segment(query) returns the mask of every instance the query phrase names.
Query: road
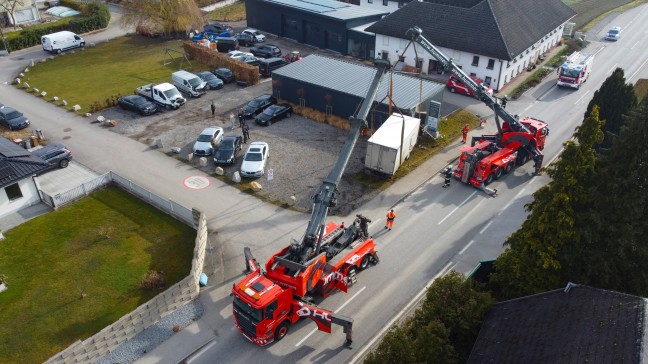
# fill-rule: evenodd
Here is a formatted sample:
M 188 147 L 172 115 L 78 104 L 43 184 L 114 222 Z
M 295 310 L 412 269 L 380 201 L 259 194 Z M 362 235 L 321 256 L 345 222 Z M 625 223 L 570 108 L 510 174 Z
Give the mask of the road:
M 531 200 L 531 193 L 549 181 L 546 176 L 531 177 L 532 166 L 526 165 L 492 185 L 499 190 L 499 197 L 490 198 L 472 188 L 454 182 L 449 190 L 441 189 L 441 178 L 433 175 L 438 170 L 429 170 L 430 179 L 403 199 L 394 191 L 400 183 L 360 210 L 374 220 L 370 230 L 377 239 L 381 263 L 359 274 L 358 283 L 346 294 L 339 293 L 327 298 L 323 306 L 355 319 L 353 349 L 343 347 L 344 336 L 340 328 L 334 328 L 332 336 L 314 331 L 314 324 L 308 321 L 298 323 L 284 340 L 265 348 L 258 347 L 244 339 L 233 326 L 229 290 L 238 277 L 230 277 L 227 273 L 243 269 L 241 244 L 250 245 L 261 262 L 287 242 L 290 237 L 297 238 L 303 233 L 308 216 L 284 210 L 264 203 L 213 179 L 210 189 L 191 191 L 181 186 L 184 178 L 201 173 L 137 142 L 103 130 L 84 119 L 38 100 L 6 84 L 0 86 L 0 100 L 26 112 L 35 127 L 44 129 L 51 140 L 62 141 L 75 150 L 77 159 L 101 172 L 111 169 L 185 205 L 199 208 L 208 214 L 210 230 L 216 232 L 214 239 L 219 250 L 214 254 L 222 265 L 221 279 L 228 283 L 202 293 L 201 300 L 213 314 L 206 315 L 188 335 L 207 335 L 206 347 L 190 360 L 197 363 L 230 362 L 351 362 L 362 356 L 394 319 L 408 310 L 434 278 L 452 269 L 467 273 L 482 259 L 493 259 L 502 249 L 502 241 L 521 225 L 525 217 L 523 206 Z M 623 67 L 629 80 L 647 76 L 648 44 L 643 26 L 648 20 L 647 8 L 643 6 L 619 16 L 614 23 L 624 28 L 622 38 L 616 43 L 594 41 L 587 50 L 598 51 L 591 79 L 578 91 L 553 88 L 552 78 L 508 106 L 512 113 L 533 116 L 549 122 L 551 131 L 545 151 L 545 163 L 555 158 L 580 122 L 590 97 L 615 67 Z M 9 82 L 33 58 L 43 57 L 42 51 L 36 48 L 0 58 L 0 80 Z M 178 345 L 180 353 L 187 350 L 180 343 L 170 340 L 140 362 L 170 362 L 180 360 L 166 355 L 170 345 Z M 386 233 L 382 229 L 384 209 L 396 203 L 397 219 L 394 230 Z M 488 115 L 488 110 L 469 99 L 468 109 L 476 114 Z M 91 43 L 110 38 L 111 34 L 97 33 L 87 37 Z M 449 102 L 463 103 L 459 95 L 446 95 Z

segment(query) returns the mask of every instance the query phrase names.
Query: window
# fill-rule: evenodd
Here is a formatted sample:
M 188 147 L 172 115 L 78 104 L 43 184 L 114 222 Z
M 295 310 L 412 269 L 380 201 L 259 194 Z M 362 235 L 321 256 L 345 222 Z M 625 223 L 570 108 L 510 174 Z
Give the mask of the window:
M 507 63 L 506 67 L 509 68 L 510 66 L 510 61 L 508 62 Z
M 367 0 L 367 3 L 372 4 L 373 4 L 373 0 Z
M 398 4 L 398 8 L 401 8 L 406 5 L 405 4 L 404 2 L 399 2 Z
M 492 69 L 490 70 L 494 69 L 494 65 L 495 61 L 494 59 L 489 59 L 487 67 L 487 69 Z
M 492 78 L 488 76 L 486 77 L 485 78 L 485 84 L 490 85 L 492 81 Z
M 5 187 L 5 191 L 9 200 L 12 201 L 23 197 L 23 195 L 17 182 L 15 184 Z
M 473 57 L 472 66 L 478 66 L 479 62 L 479 56 L 475 56 Z
M 383 0 L 383 6 L 388 6 L 388 1 L 390 0 Z
M 401 62 L 405 62 L 405 56 L 401 55 L 398 56 L 398 61 Z
M 476 73 L 470 73 L 470 76 L 476 78 L 476 76 L 477 78 Z

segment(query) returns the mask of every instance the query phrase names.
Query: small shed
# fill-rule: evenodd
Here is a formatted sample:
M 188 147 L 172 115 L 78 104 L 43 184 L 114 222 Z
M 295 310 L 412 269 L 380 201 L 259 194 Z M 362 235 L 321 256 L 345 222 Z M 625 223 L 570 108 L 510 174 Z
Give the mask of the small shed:
M 345 60 L 337 59 L 313 54 L 274 71 L 272 75 L 273 96 L 295 104 L 311 108 L 344 118 L 355 115 L 367 92 L 372 79 L 378 69 L 374 67 Z M 415 76 L 391 72 L 385 75 L 379 87 L 372 110 L 367 120 L 370 128 L 375 130 L 391 115 L 389 111 L 389 92 L 391 83 L 393 106 L 392 111 L 415 117 L 421 112 L 428 112 L 430 101 L 442 102 L 445 85 Z

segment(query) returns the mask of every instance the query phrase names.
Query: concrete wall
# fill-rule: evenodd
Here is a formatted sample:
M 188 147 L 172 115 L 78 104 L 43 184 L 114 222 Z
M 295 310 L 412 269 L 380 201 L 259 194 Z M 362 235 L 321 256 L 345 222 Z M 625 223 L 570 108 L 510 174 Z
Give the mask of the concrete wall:
M 176 309 L 195 299 L 199 293 L 199 277 L 203 270 L 205 253 L 208 240 L 208 234 L 205 214 L 193 209 L 196 220 L 197 232 L 191 269 L 188 276 L 130 313 L 122 317 L 114 323 L 93 336 L 83 341 L 78 341 L 59 353 L 50 358 L 46 363 L 91 363 L 111 352 L 121 344 L 139 333 Z

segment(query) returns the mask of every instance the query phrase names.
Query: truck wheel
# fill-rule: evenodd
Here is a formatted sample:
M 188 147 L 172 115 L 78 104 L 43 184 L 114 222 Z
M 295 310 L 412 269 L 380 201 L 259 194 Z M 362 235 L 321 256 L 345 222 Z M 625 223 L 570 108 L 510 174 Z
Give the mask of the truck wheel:
M 61 53 L 61 49 L 56 49 L 55 52 L 56 54 L 60 54 Z
M 172 108 L 172 106 L 167 104 L 166 106 L 165 104 L 165 108 L 168 110 L 171 110 Z
M 498 168 L 496 172 L 495 171 L 495 175 L 494 179 L 496 180 L 500 178 L 502 176 L 503 172 L 503 168 Z
M 511 163 L 507 164 L 504 170 L 505 175 L 506 174 L 509 174 L 511 172 L 513 165 L 512 161 Z
M 288 332 L 289 325 L 287 321 L 283 321 L 277 328 L 274 335 L 275 339 L 275 341 L 279 341 L 285 337 Z
M 363 258 L 360 264 L 360 269 L 364 270 L 365 269 L 368 267 L 370 260 L 370 255 L 368 254 L 366 254 Z
M 484 182 L 484 185 L 487 186 L 493 181 L 493 174 L 491 174 L 493 173 L 489 174 Z

